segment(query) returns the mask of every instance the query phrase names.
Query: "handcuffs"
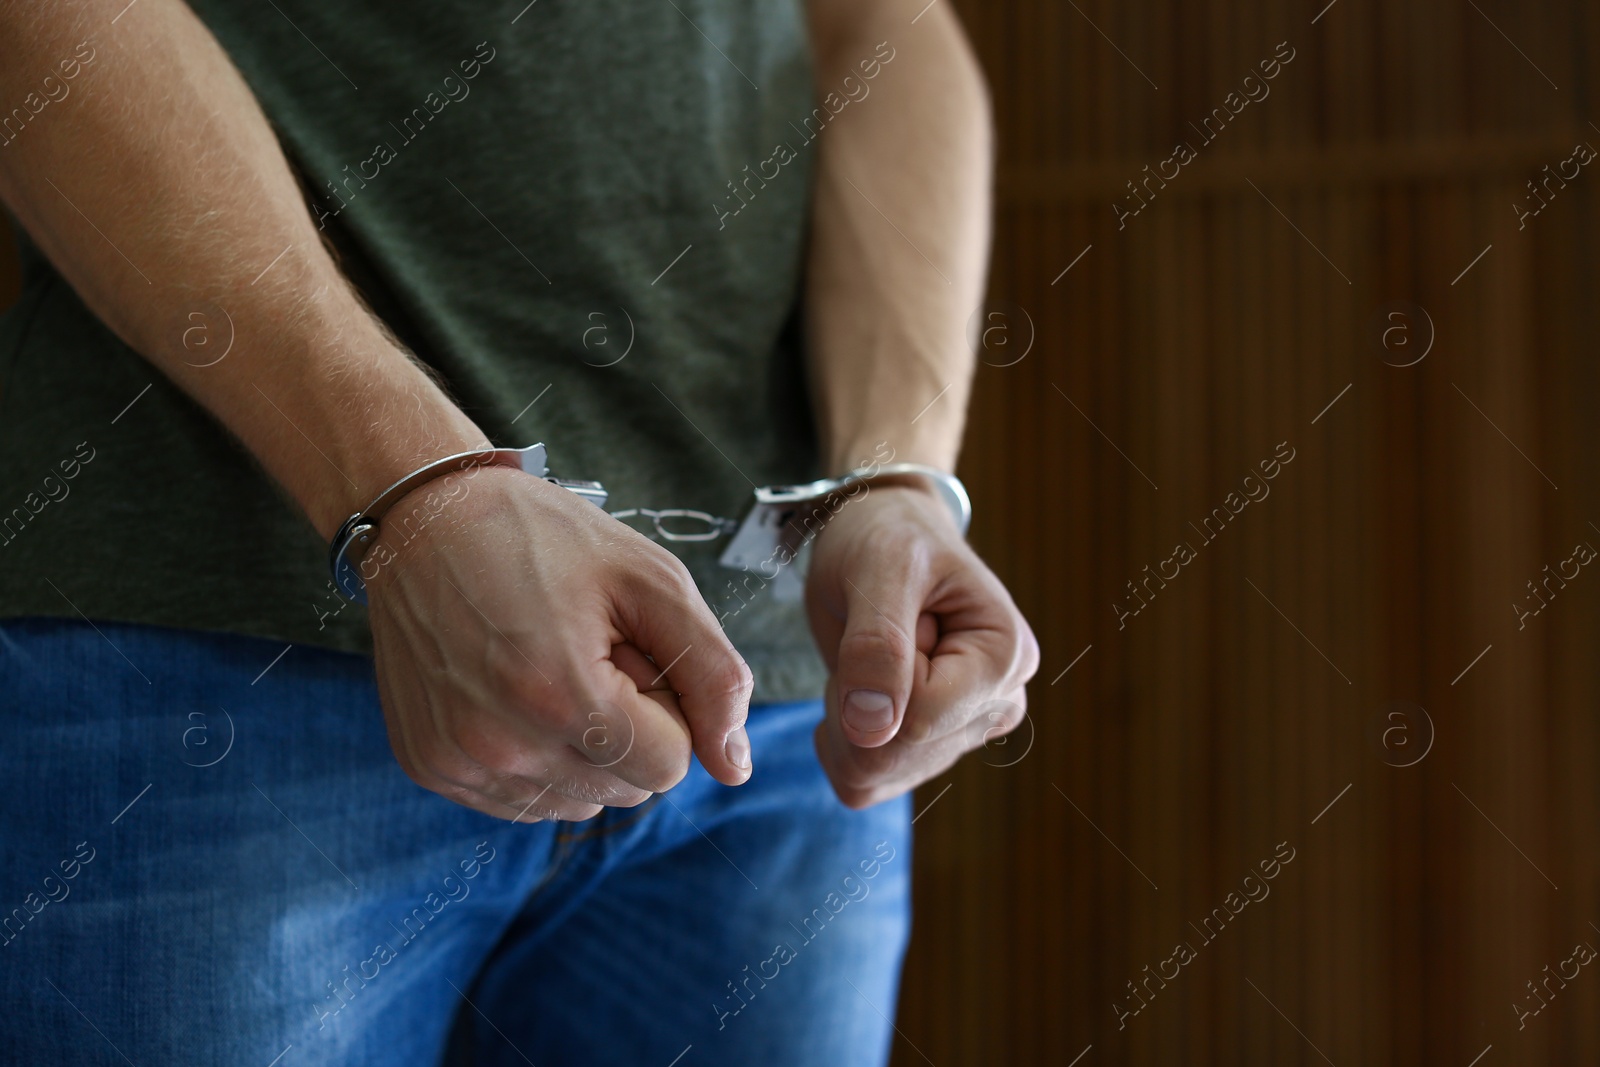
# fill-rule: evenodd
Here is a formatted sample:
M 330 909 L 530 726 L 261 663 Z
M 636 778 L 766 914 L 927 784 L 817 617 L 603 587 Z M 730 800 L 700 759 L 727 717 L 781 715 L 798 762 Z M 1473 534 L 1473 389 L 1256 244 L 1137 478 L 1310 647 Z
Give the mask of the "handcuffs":
M 805 504 L 823 501 L 854 486 L 869 486 L 877 480 L 907 475 L 924 476 L 933 482 L 963 537 L 970 523 L 972 504 L 963 484 L 956 476 L 925 464 L 891 463 L 858 467 L 837 478 L 826 478 L 802 484 L 756 487 L 751 506 L 739 523 L 685 510 L 657 511 L 639 508 L 607 513 L 618 520 L 642 513 L 654 519 L 658 531 L 669 540 L 711 540 L 731 531 L 733 536 L 718 563 L 735 570 L 754 571 L 807 533 L 792 523 Z M 365 578 L 361 572 L 366 552 L 378 535 L 381 522 L 394 504 L 416 489 L 448 473 L 492 466 L 516 468 L 566 489 L 604 509 L 608 494 L 601 482 L 548 476 L 546 447 L 541 443 L 522 448 L 477 450 L 444 457 L 413 471 L 380 494 L 367 508 L 350 516 L 333 535 L 328 556 L 333 585 L 339 593 L 356 604 L 367 604 Z M 704 534 L 670 535 L 661 525 L 662 517 L 685 516 L 707 521 L 713 528 Z

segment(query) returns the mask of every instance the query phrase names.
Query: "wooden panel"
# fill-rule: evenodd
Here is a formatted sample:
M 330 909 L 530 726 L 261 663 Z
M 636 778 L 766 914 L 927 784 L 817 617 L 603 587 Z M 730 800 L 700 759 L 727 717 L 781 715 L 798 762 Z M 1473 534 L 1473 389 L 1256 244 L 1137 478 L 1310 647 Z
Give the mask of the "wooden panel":
M 20 266 L 16 257 L 14 241 L 9 226 L 11 221 L 4 211 L 0 211 L 0 310 L 10 307 L 18 298 L 20 287 Z
M 1526 584 L 1600 536 L 1594 425 L 1597 174 L 1588 166 L 1519 231 L 1514 205 L 1581 140 L 1600 147 L 1596 93 L 1582 61 L 1600 42 L 1593 5 L 1337 1 L 1297 5 L 1017 0 L 959 5 L 991 77 L 1002 141 L 991 308 L 1024 309 L 1037 338 L 1026 360 L 981 368 L 964 468 L 978 506 L 974 537 L 1036 625 L 1046 662 L 1031 693 L 1033 749 L 1012 767 L 974 758 L 922 791 L 916 866 L 918 917 L 899 1022 L 896 1064 L 1041 1063 L 1123 1064 L 1472 1063 L 1577 1063 L 1600 1059 L 1600 974 L 1586 966 L 1520 1027 L 1515 1006 L 1582 941 L 1600 947 L 1597 670 L 1600 576 L 1582 567 L 1520 631 L 1512 602 L 1534 604 Z M 1286 39 L 1297 56 L 1121 230 L 1112 205 L 1248 73 Z M 1281 841 L 1297 850 L 1260 902 L 1248 903 L 1209 942 L 1197 927 Z M 1296 458 L 1209 542 L 1193 527 L 1283 441 Z M 1196 555 L 1120 625 L 1114 605 L 1182 540 Z M 1414 347 L 1382 347 L 1383 313 L 1398 301 L 1427 310 L 1401 318 Z M 1424 707 L 1434 732 L 1425 756 L 1421 720 L 1385 718 L 1392 701 Z M 1182 941 L 1195 955 L 1169 982 L 1149 977 Z M 1139 1007 L 1125 983 L 1146 981 L 1145 1008 L 1120 1022 L 1112 1004 Z M 1387 365 L 1421 349 L 1431 320 L 1433 348 L 1413 367 Z

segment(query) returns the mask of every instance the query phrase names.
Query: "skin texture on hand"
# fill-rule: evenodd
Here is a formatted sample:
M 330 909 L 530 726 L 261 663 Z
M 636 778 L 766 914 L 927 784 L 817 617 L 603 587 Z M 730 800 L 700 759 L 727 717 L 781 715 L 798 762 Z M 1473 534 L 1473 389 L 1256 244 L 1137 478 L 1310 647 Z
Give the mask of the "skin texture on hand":
M 723 633 L 678 558 L 571 492 L 520 472 L 487 466 L 440 478 L 398 502 L 391 515 L 410 513 L 423 492 L 447 493 L 451 501 L 417 529 L 394 522 L 367 554 L 366 577 L 380 696 L 395 757 L 413 781 L 454 801 L 501 819 L 587 819 L 607 806 L 629 806 L 674 786 L 687 772 L 691 749 L 716 780 L 737 786 L 751 774 L 750 748 L 744 728 L 752 686 L 751 672 Z
M 885 484 L 846 504 L 815 539 L 806 588 L 807 611 L 818 647 L 830 671 L 825 717 L 815 736 L 819 757 L 842 801 L 857 809 L 897 796 L 941 773 L 968 751 L 1018 726 L 1026 713 L 1025 685 L 1040 665 L 1037 640 L 1003 585 L 964 542 L 947 510 L 930 489 Z

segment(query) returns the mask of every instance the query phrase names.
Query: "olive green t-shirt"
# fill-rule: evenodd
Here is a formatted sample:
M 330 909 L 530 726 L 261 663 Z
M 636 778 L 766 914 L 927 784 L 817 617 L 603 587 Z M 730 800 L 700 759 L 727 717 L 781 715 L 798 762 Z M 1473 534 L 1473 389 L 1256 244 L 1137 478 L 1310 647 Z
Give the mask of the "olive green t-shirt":
M 370 303 L 498 446 L 548 444 L 553 474 L 602 480 L 612 495 L 607 508 L 686 508 L 737 519 L 756 484 L 795 483 L 820 474 L 800 355 L 797 309 L 817 127 L 803 12 L 797 0 L 537 0 L 533 3 L 283 0 L 270 4 L 190 0 L 249 82 L 301 176 L 315 217 Z M 67 616 L 239 633 L 370 653 L 366 611 L 339 598 L 328 581 L 325 543 L 225 428 L 98 322 L 50 265 L 25 241 L 23 297 L 0 321 L 0 617 Z M 666 544 L 688 564 L 708 602 L 753 668 L 761 701 L 815 697 L 825 678 L 799 603 L 716 563 L 721 542 Z M 201 362 L 225 350 L 227 324 L 214 313 L 180 323 Z M 71 122 L 70 96 L 41 119 Z M 249 339 L 235 337 L 227 358 L 244 363 Z M 80 87 L 97 74 L 92 60 L 76 72 Z

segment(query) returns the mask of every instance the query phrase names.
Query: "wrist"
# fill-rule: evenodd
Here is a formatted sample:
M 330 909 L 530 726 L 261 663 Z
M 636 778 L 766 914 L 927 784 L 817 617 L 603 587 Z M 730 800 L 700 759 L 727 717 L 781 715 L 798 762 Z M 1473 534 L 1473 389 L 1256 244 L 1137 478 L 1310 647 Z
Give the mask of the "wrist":
M 441 457 L 487 447 L 487 437 L 402 350 L 390 345 L 387 352 L 352 353 L 349 346 L 298 344 L 293 348 L 278 347 L 264 372 L 235 375 L 215 391 L 192 389 L 217 414 L 274 480 L 291 496 L 325 541 L 341 524 L 405 475 Z
M 958 444 L 942 435 L 897 434 L 892 436 L 857 436 L 831 444 L 823 449 L 825 474 L 835 478 L 853 470 L 871 469 L 893 463 L 916 463 L 954 474 Z
M 896 475 L 877 478 L 867 488 L 866 496 L 885 494 L 879 499 L 887 499 L 902 504 L 913 504 L 916 508 L 936 514 L 936 521 L 948 523 L 951 529 L 964 536 L 965 531 L 961 529 L 959 520 L 940 486 L 932 478 L 915 475 Z
M 509 467 L 487 464 L 450 469 L 410 490 L 390 503 L 369 543 L 351 546 L 348 557 L 369 601 L 401 571 L 403 563 L 416 551 L 419 544 L 425 552 L 438 545 L 440 535 L 454 528 L 479 526 L 497 507 L 495 497 L 514 489 L 526 490 L 539 480 Z M 339 571 L 335 571 L 335 585 L 339 586 Z
M 487 438 L 342 282 L 289 254 L 268 279 L 296 295 L 291 306 L 275 291 L 232 303 L 224 319 L 220 307 L 208 325 L 228 331 L 221 357 L 181 350 L 173 358 L 157 360 L 179 385 L 215 414 L 302 509 L 324 540 L 347 518 L 404 475 L 433 459 L 487 445 Z M 251 349 L 233 343 L 233 337 L 256 339 Z
M 911 462 L 954 472 L 957 455 L 962 447 L 962 420 L 957 412 L 958 399 L 947 394 L 920 413 L 892 413 L 875 408 L 874 413 L 842 413 L 828 419 L 825 412 L 819 422 L 822 444 L 822 454 L 828 475 L 838 475 L 852 469 L 891 462 Z
M 379 569 L 398 558 L 398 549 L 431 528 L 444 513 L 451 512 L 451 525 L 471 525 L 471 519 L 462 519 L 460 503 L 483 470 L 503 470 L 536 491 L 553 493 L 569 505 L 574 496 L 603 510 L 607 494 L 599 481 L 548 477 L 545 446 L 537 444 L 522 448 L 480 448 L 436 458 L 403 476 L 339 526 L 328 547 L 331 576 L 337 591 L 357 603 L 366 603 L 365 585 Z
M 930 510 L 938 515 L 936 522 L 946 523 L 957 536 L 964 539 L 971 516 L 971 502 L 964 485 L 955 477 L 923 464 L 902 464 L 898 462 L 860 468 L 855 473 L 863 479 L 852 487 L 839 489 L 847 500 L 858 501 L 874 498 L 891 508 L 913 507 L 919 510 Z
M 912 443 L 907 453 L 897 446 L 906 442 L 894 442 L 880 439 L 869 446 L 860 442 L 832 451 L 834 455 L 856 455 L 854 462 L 839 462 L 827 469 L 833 478 L 857 473 L 871 480 L 867 491 L 893 488 L 910 490 L 933 501 L 949 515 L 953 524 L 963 536 L 970 517 L 970 502 L 965 489 L 955 477 L 955 448 L 953 444 L 938 445 L 930 441 Z M 894 469 L 906 466 L 929 468 L 928 472 Z M 933 472 L 951 476 L 943 479 Z
M 320 404 L 320 424 L 327 429 L 327 443 L 319 445 L 323 457 L 310 457 L 307 464 L 318 473 L 304 493 L 296 495 L 321 536 L 327 540 L 346 519 L 367 507 L 378 495 L 405 476 L 440 458 L 489 446 L 487 436 L 437 388 L 425 372 L 397 349 L 391 349 L 386 362 L 366 379 L 373 385 L 335 391 Z

